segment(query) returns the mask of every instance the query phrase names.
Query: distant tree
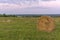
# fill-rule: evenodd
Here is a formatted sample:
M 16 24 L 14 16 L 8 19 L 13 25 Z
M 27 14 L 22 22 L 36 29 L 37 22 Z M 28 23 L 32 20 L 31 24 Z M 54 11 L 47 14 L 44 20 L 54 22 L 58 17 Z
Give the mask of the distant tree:
M 0 14 L 0 17 L 18 17 L 15 15 L 7 15 L 4 13 L 5 14 Z
M 7 15 L 5 14 L 3 14 L 3 17 L 7 17 Z

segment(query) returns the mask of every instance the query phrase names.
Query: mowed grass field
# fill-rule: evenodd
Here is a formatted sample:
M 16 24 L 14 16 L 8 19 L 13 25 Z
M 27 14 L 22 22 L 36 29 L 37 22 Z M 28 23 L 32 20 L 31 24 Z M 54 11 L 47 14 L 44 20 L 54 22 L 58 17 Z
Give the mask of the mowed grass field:
M 41 31 L 40 32 L 37 28 L 38 20 L 38 16 L 37 18 L 33 17 L 0 17 L 0 40 L 60 40 L 60 17 L 53 18 L 55 19 L 55 27 L 54 31 L 53 31 L 49 33 Z

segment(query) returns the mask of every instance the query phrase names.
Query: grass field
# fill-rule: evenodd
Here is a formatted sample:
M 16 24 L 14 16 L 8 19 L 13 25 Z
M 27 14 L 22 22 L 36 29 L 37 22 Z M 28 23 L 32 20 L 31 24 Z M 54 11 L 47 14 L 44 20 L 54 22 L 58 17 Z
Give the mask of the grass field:
M 41 31 L 38 31 L 37 28 L 37 24 L 38 18 L 30 17 L 29 18 L 27 17 L 22 18 L 24 17 L 0 17 L 0 40 L 60 40 L 60 17 L 53 18 L 55 19 L 55 28 L 56 26 L 55 30 L 49 33 Z

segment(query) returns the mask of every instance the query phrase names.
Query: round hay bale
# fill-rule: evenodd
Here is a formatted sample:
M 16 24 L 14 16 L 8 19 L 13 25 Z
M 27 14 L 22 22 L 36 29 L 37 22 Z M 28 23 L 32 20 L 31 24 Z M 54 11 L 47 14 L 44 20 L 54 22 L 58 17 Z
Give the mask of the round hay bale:
M 41 16 L 39 19 L 38 24 L 38 28 L 40 31 L 44 31 L 51 32 L 55 27 L 54 23 L 54 19 L 52 17 L 48 16 Z

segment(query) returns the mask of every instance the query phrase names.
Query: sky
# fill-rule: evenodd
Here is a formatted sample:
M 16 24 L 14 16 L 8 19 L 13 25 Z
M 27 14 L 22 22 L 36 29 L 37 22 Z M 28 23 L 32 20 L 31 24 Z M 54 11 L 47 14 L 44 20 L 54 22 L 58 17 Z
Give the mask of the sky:
M 60 14 L 60 0 L 0 0 L 0 14 L 6 13 L 7 14 Z

